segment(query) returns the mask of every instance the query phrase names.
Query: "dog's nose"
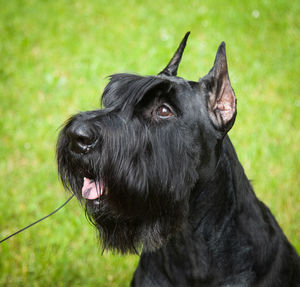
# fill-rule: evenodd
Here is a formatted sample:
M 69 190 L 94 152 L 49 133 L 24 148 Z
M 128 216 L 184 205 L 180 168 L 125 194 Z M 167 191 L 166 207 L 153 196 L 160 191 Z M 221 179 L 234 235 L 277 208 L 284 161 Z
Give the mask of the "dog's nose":
M 76 153 L 88 153 L 95 145 L 97 141 L 91 128 L 87 124 L 83 124 L 79 125 L 74 124 L 69 127 L 69 128 L 66 133 L 70 140 L 70 144 L 69 146 L 72 151 Z

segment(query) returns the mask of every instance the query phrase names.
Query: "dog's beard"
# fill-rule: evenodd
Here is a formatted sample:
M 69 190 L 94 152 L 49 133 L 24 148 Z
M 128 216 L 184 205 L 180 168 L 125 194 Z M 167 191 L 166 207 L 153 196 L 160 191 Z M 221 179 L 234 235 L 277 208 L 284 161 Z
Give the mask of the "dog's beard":
M 104 177 L 93 180 L 83 177 L 81 171 L 76 173 L 74 170 L 68 171 L 68 168 L 64 167 L 60 174 L 68 175 L 62 178 L 65 186 L 72 190 L 85 208 L 88 219 L 94 224 L 98 231 L 103 250 L 110 250 L 122 253 L 138 253 L 142 246 L 147 251 L 153 251 L 159 248 L 169 240 L 181 227 L 182 223 L 186 218 L 188 211 L 187 197 L 178 200 L 167 190 L 158 193 L 147 190 L 145 193 L 135 191 L 128 188 L 126 182 L 112 177 L 105 179 Z M 87 194 L 90 187 L 92 189 L 89 194 Z M 85 198 L 82 196 L 85 192 Z
M 168 241 L 171 236 L 178 232 L 182 224 L 186 217 L 188 207 L 186 201 L 171 202 L 171 200 L 164 200 L 168 205 L 158 207 L 157 201 L 155 204 L 149 200 L 146 203 L 140 204 L 136 215 L 132 209 L 129 214 L 125 214 L 129 209 L 120 208 L 121 204 L 116 204 L 113 199 L 108 196 L 102 196 L 98 202 L 86 200 L 86 211 L 89 219 L 96 227 L 99 233 L 99 236 L 103 245 L 103 249 L 108 249 L 123 253 L 138 253 L 141 247 L 148 251 L 153 251 L 159 248 Z M 150 208 L 152 204 L 156 206 L 156 211 L 152 210 L 151 214 L 145 212 Z M 144 215 L 140 210 L 145 210 Z M 134 198 L 128 199 L 134 201 Z

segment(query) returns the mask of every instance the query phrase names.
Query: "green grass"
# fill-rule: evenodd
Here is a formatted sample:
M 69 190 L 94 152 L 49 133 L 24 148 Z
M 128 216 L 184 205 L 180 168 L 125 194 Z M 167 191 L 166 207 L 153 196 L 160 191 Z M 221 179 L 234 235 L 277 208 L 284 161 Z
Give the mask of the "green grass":
M 106 76 L 116 72 L 134 72 L 142 74 L 156 74 L 164 67 L 186 31 L 192 31 L 179 72 L 180 76 L 194 80 L 207 73 L 212 65 L 217 47 L 222 40 L 226 41 L 230 75 L 238 100 L 238 118 L 230 134 L 240 159 L 258 195 L 272 210 L 288 237 L 300 253 L 300 159 L 299 154 L 300 96 L 299 68 L 300 64 L 300 2 L 283 0 L 245 1 L 160 1 L 74 1 L 0 0 L 0 188 L 1 192 L 0 209 L 0 239 L 53 210 L 67 198 L 58 179 L 55 160 L 55 146 L 59 128 L 70 115 L 79 111 L 98 108 L 100 94 L 107 82 Z M 78 203 L 74 200 L 54 216 L 9 240 L 0 246 L 0 286 L 128 286 L 139 257 L 101 254 L 93 227 L 88 223 Z

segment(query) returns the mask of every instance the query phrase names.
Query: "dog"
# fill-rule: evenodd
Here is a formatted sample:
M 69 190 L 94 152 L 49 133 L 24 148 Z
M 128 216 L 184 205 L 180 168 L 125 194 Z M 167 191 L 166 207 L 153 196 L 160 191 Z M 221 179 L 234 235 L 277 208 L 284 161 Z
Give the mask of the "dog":
M 70 118 L 63 127 L 58 138 L 57 149 L 58 170 L 65 188 L 72 191 L 83 205 L 89 218 L 98 231 L 103 245 L 103 250 L 108 249 L 123 253 L 141 253 L 139 264 L 132 280 L 132 286 L 221 286 L 225 287 L 272 286 L 300 286 L 300 260 L 295 250 L 288 241 L 270 211 L 256 196 L 227 134 L 233 125 L 236 117 L 236 97 L 229 79 L 224 41 L 219 46 L 213 67 L 208 74 L 196 81 L 188 81 L 176 75 L 189 34 L 187 33 L 167 66 L 156 76 L 141 76 L 133 74 L 113 74 L 101 97 L 104 108 L 78 113 Z

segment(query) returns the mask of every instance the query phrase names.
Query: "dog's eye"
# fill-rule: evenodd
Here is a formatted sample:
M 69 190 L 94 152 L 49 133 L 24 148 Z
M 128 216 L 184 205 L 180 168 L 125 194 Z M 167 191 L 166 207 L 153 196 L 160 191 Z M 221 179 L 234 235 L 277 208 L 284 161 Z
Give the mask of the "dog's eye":
M 161 105 L 156 111 L 157 116 L 159 116 L 161 118 L 168 118 L 173 116 L 173 114 L 171 110 L 168 106 L 164 105 Z

